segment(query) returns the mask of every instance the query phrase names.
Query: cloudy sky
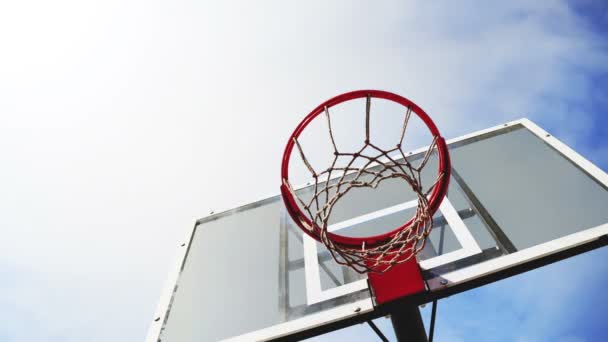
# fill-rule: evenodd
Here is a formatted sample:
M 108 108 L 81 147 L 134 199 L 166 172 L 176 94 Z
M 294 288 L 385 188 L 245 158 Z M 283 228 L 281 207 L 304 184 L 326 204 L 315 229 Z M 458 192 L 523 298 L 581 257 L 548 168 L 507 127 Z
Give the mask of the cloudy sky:
M 315 1 L 300 2 L 72 1 L 24 1 L 6 1 L 0 4 L 0 323 L 0 341 L 138 341 L 144 338 L 180 239 L 198 218 L 213 210 L 278 192 L 281 151 L 291 130 L 312 106 L 338 93 L 359 88 L 378 88 L 397 92 L 424 106 L 448 138 L 521 117 L 527 116 L 607 171 L 608 167 L 608 7 L 601 1 L 458 2 L 387 2 Z M 440 302 L 436 337 L 441 340 L 459 341 L 473 335 L 499 340 L 590 341 L 606 335 L 603 318 L 608 312 L 606 248 Z M 362 326 L 321 337 L 320 341 L 344 338 L 375 340 L 370 329 Z M 391 332 L 386 320 L 378 321 L 384 331 Z

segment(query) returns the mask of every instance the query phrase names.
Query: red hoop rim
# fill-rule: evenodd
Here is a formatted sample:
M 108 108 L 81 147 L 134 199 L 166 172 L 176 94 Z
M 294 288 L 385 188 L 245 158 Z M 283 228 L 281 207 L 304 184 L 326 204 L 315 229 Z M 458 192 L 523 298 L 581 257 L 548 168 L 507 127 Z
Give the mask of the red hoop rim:
M 413 102 L 401 96 L 390 92 L 378 90 L 357 90 L 336 96 L 324 102 L 318 106 L 305 117 L 296 128 L 290 137 L 283 154 L 281 169 L 281 191 L 283 200 L 289 214 L 303 231 L 316 240 L 320 241 L 321 228 L 312 222 L 300 209 L 292 192 L 287 186 L 289 182 L 289 165 L 290 157 L 297 139 L 308 124 L 324 111 L 325 107 L 329 108 L 344 102 L 365 97 L 377 98 L 392 101 L 412 110 L 425 124 L 436 141 L 436 146 L 439 158 L 438 175 L 444 175 L 435 186 L 429 198 L 429 210 L 433 215 L 437 210 L 447 192 L 449 182 L 451 166 L 447 146 L 444 139 L 440 134 L 435 124 L 425 111 Z M 371 248 L 381 245 L 392 238 L 399 232 L 410 227 L 415 222 L 415 215 L 403 225 L 385 233 L 374 236 L 364 237 L 351 237 L 327 232 L 328 237 L 336 244 L 346 247 L 361 247 L 364 243 L 366 247 Z M 313 227 L 312 231 L 306 228 L 306 225 Z

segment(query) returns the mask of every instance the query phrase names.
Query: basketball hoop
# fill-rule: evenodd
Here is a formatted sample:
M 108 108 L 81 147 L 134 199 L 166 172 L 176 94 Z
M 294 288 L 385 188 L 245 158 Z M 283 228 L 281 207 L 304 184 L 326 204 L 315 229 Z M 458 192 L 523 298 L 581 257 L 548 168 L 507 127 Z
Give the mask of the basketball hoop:
M 450 175 L 450 161 L 446 144 L 432 120 L 422 109 L 408 99 L 389 92 L 376 90 L 359 90 L 337 96 L 321 104 L 305 117 L 292 134 L 285 148 L 281 167 L 282 181 L 281 190 L 284 202 L 289 213 L 295 222 L 305 233 L 324 244 L 338 263 L 349 266 L 359 273 L 372 272 L 384 273 L 397 264 L 403 263 L 416 255 L 423 247 L 432 227 L 432 219 L 447 191 Z M 362 187 L 376 188 L 380 182 L 390 178 L 399 178 L 405 181 L 417 196 L 417 204 L 415 214 L 404 224 L 386 233 L 365 237 L 353 237 L 341 235 L 328 231 L 328 224 L 334 205 L 353 188 Z M 353 152 L 341 152 L 337 147 L 332 133 L 330 109 L 340 103 L 366 97 L 366 134 L 364 146 L 360 150 Z M 400 140 L 394 148 L 387 150 L 381 149 L 370 141 L 369 127 L 371 98 L 388 100 L 399 104 L 404 107 L 405 116 Z M 315 171 L 308 161 L 298 140 L 301 134 L 313 120 L 324 112 L 335 159 L 332 166 L 322 172 Z M 401 147 L 412 112 L 424 122 L 433 138 L 422 160 L 417 166 L 411 165 Z M 314 179 L 314 193 L 312 199 L 306 201 L 299 197 L 289 181 L 289 165 L 294 146 L 298 149 L 300 156 Z M 420 172 L 426 165 L 430 157 L 436 151 L 439 159 L 436 180 L 428 189 L 423 189 Z M 352 158 L 351 162 L 345 167 L 335 167 L 338 156 Z M 363 167 L 354 167 L 353 162 L 358 159 L 364 161 Z M 375 151 L 375 156 L 363 151 L 367 149 Z M 332 178 L 332 174 L 341 176 Z M 397 154 L 396 158 L 390 154 Z

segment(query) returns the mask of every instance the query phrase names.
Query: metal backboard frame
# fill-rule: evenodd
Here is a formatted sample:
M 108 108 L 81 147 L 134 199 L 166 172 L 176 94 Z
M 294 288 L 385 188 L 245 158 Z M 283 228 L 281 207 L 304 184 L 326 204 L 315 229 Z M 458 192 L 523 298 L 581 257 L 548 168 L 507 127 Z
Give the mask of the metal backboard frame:
M 452 230 L 461 248 L 420 262 L 429 292 L 406 300 L 421 304 L 538 267 L 606 244 L 608 233 L 607 223 L 520 250 L 515 249 L 507 237 L 501 237 L 500 227 L 494 227 L 494 237 L 497 242 L 497 249 L 503 249 L 509 253 L 478 262 L 460 269 L 442 270 L 439 274 L 432 271 L 464 258 L 474 258 L 493 251 L 483 250 L 469 233 L 453 204 L 446 198 L 439 210 Z M 230 341 L 271 340 L 297 336 L 302 337 L 311 336 L 390 313 L 390 305 L 383 307 L 374 307 L 373 298 L 363 298 L 356 301 L 333 307 L 265 328 L 229 338 Z M 275 195 L 231 209 L 217 211 L 207 217 L 200 219 L 179 246 L 176 265 L 170 274 L 148 333 L 147 342 L 159 341 L 170 314 L 178 287 L 180 275 L 184 268 L 198 226 L 223 215 L 230 215 L 240 210 L 262 205 L 277 199 Z M 446 141 L 450 147 L 486 138 L 522 126 L 560 154 L 603 188 L 608 190 L 608 175 L 576 152 L 529 120 L 521 119 Z M 368 289 L 366 279 L 360 279 L 329 289 L 323 289 L 319 277 L 318 247 L 316 242 L 303 234 L 306 299 L 308 305 L 316 304 L 351 293 Z M 413 206 L 411 201 L 353 218 L 348 221 L 338 223 L 328 229 L 335 231 Z M 497 225 L 490 216 L 482 212 L 476 212 L 490 228 Z M 464 192 L 470 191 L 464 183 L 459 183 L 457 172 L 454 177 Z M 472 192 L 466 196 L 474 203 L 477 199 Z M 427 149 L 423 148 L 410 153 L 414 155 Z

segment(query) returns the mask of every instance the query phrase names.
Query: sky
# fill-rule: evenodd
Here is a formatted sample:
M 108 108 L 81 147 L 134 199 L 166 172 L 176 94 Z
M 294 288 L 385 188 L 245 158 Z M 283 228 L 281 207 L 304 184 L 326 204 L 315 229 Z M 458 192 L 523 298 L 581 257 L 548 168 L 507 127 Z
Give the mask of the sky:
M 281 152 L 288 135 L 311 106 L 337 94 L 353 89 L 374 88 L 394 91 L 422 104 L 448 138 L 527 116 L 602 168 L 608 171 L 608 62 L 608 9 L 603 1 L 442 2 L 398 2 L 366 3 L 309 1 L 304 3 L 273 2 L 103 1 L 26 1 L 0 3 L 0 269 L 0 341 L 143 341 L 178 245 L 195 220 L 214 210 L 277 193 Z M 605 292 L 607 248 L 440 301 L 436 340 L 459 341 L 471 336 L 492 336 L 492 340 L 549 341 L 589 341 L 607 339 L 602 324 L 608 302 Z M 369 327 L 359 326 L 317 338 L 320 342 L 343 339 L 376 340 Z M 391 333 L 387 320 L 379 319 L 381 330 Z

